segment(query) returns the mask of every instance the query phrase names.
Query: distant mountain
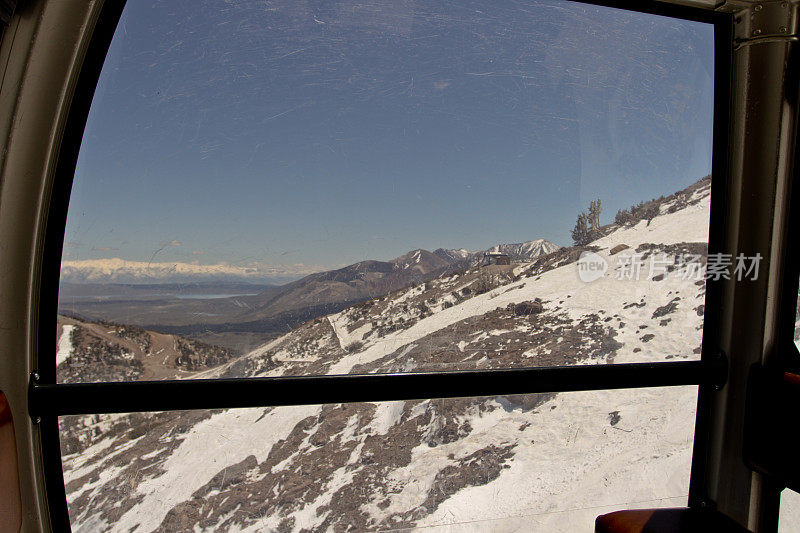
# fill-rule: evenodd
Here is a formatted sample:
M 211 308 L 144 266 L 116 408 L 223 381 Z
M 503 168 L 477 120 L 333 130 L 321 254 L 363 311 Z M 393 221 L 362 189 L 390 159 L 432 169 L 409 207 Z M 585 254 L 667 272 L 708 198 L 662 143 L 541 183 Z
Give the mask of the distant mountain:
M 475 252 L 471 252 L 465 249 L 449 249 L 439 248 L 434 251 L 433 254 L 447 261 L 452 262 L 467 260 L 475 254 Z
M 255 328 L 263 328 L 265 319 L 274 328 L 274 317 L 295 317 L 303 321 L 312 318 L 304 309 L 318 309 L 326 313 L 336 312 L 354 303 L 379 296 L 419 283 L 423 283 L 447 273 L 471 267 L 483 261 L 483 252 L 470 252 L 455 250 L 439 253 L 418 249 L 388 261 L 363 261 L 338 269 L 311 274 L 299 280 L 254 296 L 237 298 L 242 309 L 233 316 L 228 316 L 225 322 L 249 323 Z M 533 261 L 548 250 L 558 250 L 557 246 L 544 239 L 520 244 L 498 246 L 516 250 L 513 261 Z M 284 331 L 300 323 L 292 320 L 286 320 Z
M 396 269 L 405 270 L 410 270 L 418 273 L 424 275 L 438 269 L 450 266 L 454 261 L 448 260 L 426 250 L 416 249 L 392 260 L 390 263 L 394 264 Z
M 295 280 L 305 275 L 322 270 L 322 267 L 305 265 L 272 266 L 255 263 L 240 265 L 221 263 L 208 265 L 182 262 L 161 262 L 131 261 L 118 258 L 85 260 L 61 261 L 61 282 L 78 283 L 178 283 L 201 282 L 244 281 L 271 284 L 279 284 Z
M 317 273 L 330 275 L 337 279 L 341 276 L 348 277 L 346 272 L 385 271 L 410 269 L 419 274 L 426 274 L 435 269 L 457 264 L 476 264 L 483 259 L 484 251 L 471 252 L 465 249 L 439 249 L 432 253 L 419 249 L 389 261 L 363 261 L 340 269 L 324 272 L 322 267 L 299 264 L 280 266 L 272 266 L 255 263 L 241 265 L 222 263 L 205 265 L 196 263 L 132 261 L 118 258 L 61 261 L 61 283 L 84 284 L 164 284 L 245 282 L 275 285 L 288 283 Z M 501 251 L 510 255 L 513 261 L 530 261 L 541 255 L 557 250 L 558 246 L 543 238 L 518 244 L 502 244 L 492 247 L 488 251 Z
M 513 262 L 527 262 L 532 261 L 539 257 L 559 250 L 561 247 L 545 239 L 537 239 L 535 240 L 512 244 L 498 244 L 486 250 L 472 252 L 465 249 L 438 249 L 433 252 L 436 256 L 452 263 L 462 263 L 468 266 L 476 266 L 480 264 L 484 261 L 484 254 L 488 252 L 508 254 Z
M 344 308 L 352 303 L 379 296 L 417 283 L 421 283 L 439 276 L 459 266 L 459 261 L 445 259 L 429 251 L 417 249 L 389 261 L 380 261 L 372 260 L 359 262 L 339 269 L 312 274 L 282 287 L 279 292 L 270 291 L 248 298 L 241 299 L 253 308 L 238 315 L 236 321 L 254 321 L 309 307 L 327 306 L 327 312 Z
M 514 244 L 503 244 L 497 245 L 489 249 L 488 252 L 497 252 L 509 255 L 512 261 L 529 261 L 537 258 L 540 256 L 557 251 L 560 247 L 551 242 L 544 239 L 539 239 L 535 240 Z
M 63 310 L 98 319 L 125 321 L 171 333 L 196 335 L 200 332 L 239 331 L 266 333 L 284 332 L 299 324 L 320 315 L 339 311 L 355 303 L 436 278 L 444 274 L 479 265 L 484 261 L 484 251 L 450 250 L 439 249 L 434 252 L 418 249 L 387 261 L 367 260 L 337 269 L 314 273 L 284 285 L 270 287 L 255 295 L 242 295 L 229 298 L 186 300 L 171 298 L 154 303 L 152 299 L 131 295 L 128 299 L 84 301 L 62 298 Z M 513 250 L 512 260 L 516 262 L 528 262 L 559 247 L 543 239 L 518 244 L 500 244 L 492 249 Z M 112 275 L 109 263 L 103 266 L 105 275 Z

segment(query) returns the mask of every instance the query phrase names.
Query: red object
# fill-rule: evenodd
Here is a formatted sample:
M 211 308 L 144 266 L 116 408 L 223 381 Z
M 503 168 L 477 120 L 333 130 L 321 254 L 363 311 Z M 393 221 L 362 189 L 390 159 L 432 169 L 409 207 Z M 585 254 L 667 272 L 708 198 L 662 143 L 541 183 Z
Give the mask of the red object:
M 709 532 L 720 533 L 746 533 L 748 530 L 726 516 L 715 511 L 700 511 L 687 508 L 669 508 L 665 509 L 651 509 L 618 511 L 599 516 L 595 523 L 595 533 L 705 533 Z
M 19 486 L 17 452 L 12 413 L 5 394 L 0 391 L 0 496 L 0 531 L 19 531 L 21 527 L 21 504 Z

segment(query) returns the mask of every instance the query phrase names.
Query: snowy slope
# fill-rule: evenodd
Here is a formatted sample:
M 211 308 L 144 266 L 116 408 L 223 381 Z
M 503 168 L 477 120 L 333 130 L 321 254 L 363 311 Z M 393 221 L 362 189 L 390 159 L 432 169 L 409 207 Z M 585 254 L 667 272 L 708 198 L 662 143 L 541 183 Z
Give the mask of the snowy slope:
M 702 319 L 694 309 L 703 304 L 704 291 L 685 279 L 687 268 L 678 269 L 660 281 L 652 281 L 643 275 L 640 280 L 617 279 L 623 262 L 629 255 L 610 255 L 609 250 L 619 244 L 626 244 L 633 249 L 643 244 L 672 245 L 684 242 L 702 243 L 707 238 L 708 218 L 708 189 L 697 193 L 704 200 L 678 212 L 657 217 L 649 225 L 643 221 L 631 228 L 620 229 L 592 244 L 600 248 L 597 253 L 609 262 L 609 268 L 603 277 L 589 284 L 582 282 L 573 263 L 551 270 L 533 279 L 525 278 L 507 284 L 421 319 L 410 327 L 366 341 L 362 351 L 342 357 L 330 367 L 329 374 L 348 373 L 354 366 L 372 362 L 385 357 L 420 339 L 471 317 L 483 315 L 497 308 L 538 298 L 558 304 L 546 312 L 556 315 L 568 314 L 574 321 L 592 314 L 616 315 L 616 324 L 624 323 L 627 327 L 617 327 L 618 336 L 628 349 L 623 349 L 615 356 L 618 362 L 637 362 L 659 360 L 669 355 L 683 355 L 687 345 L 686 330 L 691 331 L 696 343 L 689 346 L 689 351 L 699 345 Z M 655 310 L 682 296 L 684 300 L 676 307 L 687 312 L 676 312 L 675 320 L 681 321 L 680 326 L 658 330 L 654 342 L 646 346 L 637 346 L 637 338 L 647 328 Z M 331 317 L 331 323 L 340 323 L 349 310 Z M 396 301 L 407 299 L 416 289 L 410 289 L 399 296 Z M 348 335 L 343 343 L 350 344 L 358 340 Z M 642 352 L 634 356 L 631 350 L 636 347 L 642 348 Z M 647 261 L 643 259 L 643 274 L 647 271 Z
M 61 332 L 58 338 L 56 358 L 56 366 L 57 366 L 67 361 L 73 349 L 71 334 L 74 327 L 73 325 L 65 325 L 61 327 Z
M 595 515 L 622 507 L 683 505 L 687 497 L 696 387 L 669 388 L 282 408 L 64 419 L 61 430 L 76 435 L 78 444 L 62 457 L 71 515 L 75 531 L 176 529 L 248 531 L 380 530 L 422 526 L 434 531 L 592 531 Z M 591 248 L 609 264 L 604 276 L 589 283 L 580 280 L 575 262 L 581 250 L 560 249 L 527 263 L 469 268 L 359 304 L 335 314 L 315 319 L 237 360 L 201 375 L 205 377 L 264 376 L 656 361 L 699 358 L 705 284 L 696 283 L 681 255 L 691 253 L 704 262 L 710 188 L 704 183 L 661 205 L 661 215 L 630 227 L 613 228 Z M 634 256 L 646 274 L 650 261 L 657 257 L 669 264 L 660 275 L 644 275 L 638 280 L 617 278 Z M 611 253 L 621 243 L 630 248 Z

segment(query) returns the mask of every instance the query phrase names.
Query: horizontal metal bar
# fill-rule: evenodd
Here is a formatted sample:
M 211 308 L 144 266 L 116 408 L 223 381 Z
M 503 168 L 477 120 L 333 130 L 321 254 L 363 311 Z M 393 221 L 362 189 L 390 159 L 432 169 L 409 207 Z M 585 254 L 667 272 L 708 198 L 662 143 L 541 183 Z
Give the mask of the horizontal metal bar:
M 595 390 L 708 384 L 720 384 L 725 381 L 726 367 L 724 362 L 686 361 L 682 362 L 587 365 L 472 371 L 390 374 L 336 375 L 251 378 L 90 383 L 76 384 L 39 384 L 32 380 L 29 392 L 29 409 L 32 417 L 85 414 L 300 405 L 386 401 Z

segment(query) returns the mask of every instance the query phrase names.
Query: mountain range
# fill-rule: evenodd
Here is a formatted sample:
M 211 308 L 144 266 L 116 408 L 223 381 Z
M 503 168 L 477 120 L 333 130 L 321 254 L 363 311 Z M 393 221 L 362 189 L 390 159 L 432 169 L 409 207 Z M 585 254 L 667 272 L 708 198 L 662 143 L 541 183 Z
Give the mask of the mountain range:
M 484 261 L 484 251 L 449 250 L 439 249 L 434 252 L 418 249 L 388 261 L 367 260 L 333 270 L 313 273 L 293 282 L 275 286 L 259 287 L 256 294 L 246 293 L 223 298 L 181 298 L 162 293 L 159 298 L 137 295 L 133 285 L 103 284 L 102 289 L 96 284 L 67 283 L 72 277 L 63 278 L 64 294 L 60 299 L 60 312 L 97 320 L 101 319 L 140 325 L 166 333 L 198 336 L 224 344 L 228 341 L 218 336 L 249 332 L 263 339 L 285 332 L 297 325 L 321 315 L 341 310 L 355 303 L 436 278 L 446 273 L 479 265 Z M 530 261 L 561 248 L 543 238 L 523 243 L 498 245 L 488 250 L 508 253 L 514 261 Z M 95 278 L 86 270 L 84 279 Z M 234 335 L 237 342 L 245 337 Z M 83 287 L 88 297 L 81 297 Z M 247 285 L 239 288 L 247 292 Z
M 210 282 L 242 282 L 276 284 L 288 282 L 309 274 L 323 270 L 323 267 L 300 264 L 290 265 L 267 265 L 259 263 L 236 264 L 226 263 L 209 264 L 191 263 L 176 261 L 170 262 L 140 261 L 117 258 L 101 259 L 63 260 L 61 264 L 61 281 L 71 283 L 115 283 L 132 284 Z
M 324 271 L 324 267 L 300 264 L 290 265 L 266 265 L 261 263 L 235 264 L 227 263 L 207 264 L 180 262 L 163 262 L 127 260 L 119 258 L 104 259 L 64 260 L 61 265 L 61 280 L 66 283 L 81 284 L 112 283 L 129 284 L 178 283 L 205 282 L 243 282 L 267 284 L 281 284 L 296 280 L 304 276 Z M 511 255 L 518 260 L 526 260 L 555 250 L 559 247 L 543 238 L 518 244 L 499 244 L 486 251 L 500 251 Z M 450 250 L 440 248 L 432 253 L 449 263 L 465 260 L 476 261 L 483 257 L 483 251 L 471 252 L 464 249 Z M 388 262 L 397 264 L 415 251 Z

